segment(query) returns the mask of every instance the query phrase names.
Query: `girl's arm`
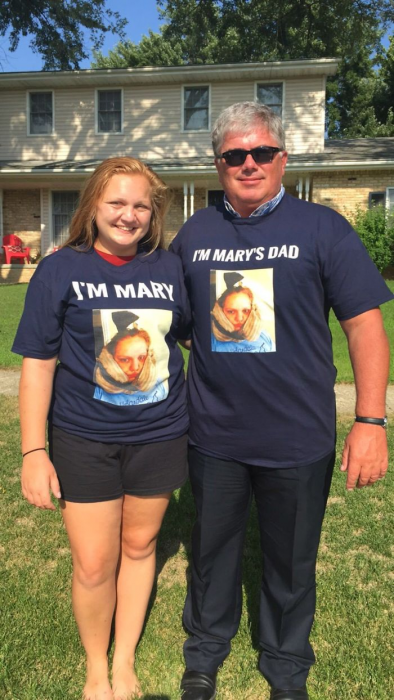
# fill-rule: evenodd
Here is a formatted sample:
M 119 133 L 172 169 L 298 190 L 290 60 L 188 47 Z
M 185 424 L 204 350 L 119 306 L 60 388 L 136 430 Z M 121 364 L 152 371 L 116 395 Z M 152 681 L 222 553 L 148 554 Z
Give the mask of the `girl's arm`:
M 44 449 L 46 445 L 46 424 L 51 401 L 54 375 L 57 361 L 56 356 L 47 360 L 28 358 L 23 359 L 19 393 L 20 418 L 22 438 L 22 454 L 29 452 L 23 459 L 22 472 L 21 476 L 22 492 L 28 502 L 41 508 L 55 510 L 50 495 L 50 489 L 56 498 L 61 498 L 59 482 L 53 465 Z

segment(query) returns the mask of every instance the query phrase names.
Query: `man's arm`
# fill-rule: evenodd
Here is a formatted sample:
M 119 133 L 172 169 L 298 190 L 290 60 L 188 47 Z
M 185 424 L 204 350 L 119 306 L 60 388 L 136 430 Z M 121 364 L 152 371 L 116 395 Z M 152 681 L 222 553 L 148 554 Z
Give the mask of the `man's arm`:
M 380 309 L 376 308 L 340 323 L 347 338 L 350 357 L 354 374 L 356 390 L 356 415 L 367 417 L 381 418 L 385 416 L 386 391 L 389 372 L 389 344 L 384 328 Z M 371 484 L 384 477 L 388 466 L 387 440 L 385 430 L 380 425 L 355 423 L 346 438 L 343 453 L 341 471 L 347 471 L 347 490 L 353 490 L 355 486 L 362 487 Z

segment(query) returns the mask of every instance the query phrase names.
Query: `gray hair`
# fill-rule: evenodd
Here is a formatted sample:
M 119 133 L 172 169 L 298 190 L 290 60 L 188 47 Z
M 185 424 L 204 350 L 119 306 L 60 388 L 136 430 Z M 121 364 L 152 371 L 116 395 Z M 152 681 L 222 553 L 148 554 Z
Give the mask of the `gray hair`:
M 281 149 L 285 150 L 285 135 L 281 119 L 274 111 L 267 106 L 256 102 L 247 101 L 234 104 L 223 110 L 215 122 L 212 132 L 212 144 L 215 157 L 219 157 L 221 153 L 222 145 L 228 133 L 242 133 L 247 134 L 251 132 L 257 127 L 266 129 L 275 140 Z

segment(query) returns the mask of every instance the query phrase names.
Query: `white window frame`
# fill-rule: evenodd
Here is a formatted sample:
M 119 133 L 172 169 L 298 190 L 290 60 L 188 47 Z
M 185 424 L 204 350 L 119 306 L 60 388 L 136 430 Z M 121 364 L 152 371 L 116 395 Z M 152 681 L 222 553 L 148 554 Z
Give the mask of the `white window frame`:
M 270 80 L 271 81 L 260 80 L 255 82 L 254 95 L 255 101 L 258 102 L 258 86 L 275 86 L 281 84 L 282 86 L 282 112 L 281 117 L 282 123 L 284 126 L 285 104 L 285 92 L 286 85 L 285 81 L 280 80 L 276 81 Z M 261 104 L 263 103 L 258 103 Z
M 52 90 L 29 90 L 26 94 L 26 104 L 27 126 L 27 136 L 43 138 L 55 133 L 55 92 Z M 44 134 L 40 134 L 32 133 L 30 127 L 31 127 L 30 118 L 30 94 L 40 94 L 42 93 L 50 93 L 52 96 L 52 131 Z
M 95 91 L 95 134 L 97 135 L 116 136 L 124 134 L 124 91 L 122 87 L 115 86 L 110 88 L 97 88 Z M 99 130 L 99 120 L 98 116 L 99 106 L 99 92 L 113 92 L 115 91 L 120 91 L 121 95 L 121 130 L 116 132 L 102 131 Z
M 181 131 L 186 134 L 193 133 L 209 133 L 211 130 L 211 94 L 212 92 L 210 83 L 202 83 L 194 84 L 186 83 L 181 86 Z M 207 129 L 185 129 L 185 89 L 197 89 L 203 87 L 208 88 L 208 125 Z
M 392 186 L 386 188 L 386 192 L 385 205 L 387 213 L 392 212 L 394 215 L 394 186 Z M 393 206 L 391 210 L 390 208 L 390 192 L 392 192 L 392 196 Z

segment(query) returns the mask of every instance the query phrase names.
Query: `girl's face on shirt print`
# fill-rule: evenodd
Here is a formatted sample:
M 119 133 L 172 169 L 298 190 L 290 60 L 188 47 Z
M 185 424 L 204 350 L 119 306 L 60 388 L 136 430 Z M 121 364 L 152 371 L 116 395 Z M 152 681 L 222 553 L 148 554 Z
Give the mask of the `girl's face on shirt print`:
M 96 206 L 95 217 L 98 235 L 94 245 L 98 250 L 114 255 L 123 256 L 136 255 L 138 242 L 148 233 L 152 214 L 151 187 L 146 177 L 140 174 L 125 174 L 121 173 L 112 176 Z
M 223 311 L 226 316 L 234 327 L 234 330 L 239 331 L 243 326 L 251 312 L 252 302 L 248 295 L 242 292 L 238 293 L 230 293 L 226 298 L 223 305 Z
M 139 335 L 131 337 L 126 337 L 120 340 L 115 347 L 114 358 L 116 362 L 126 375 L 129 381 L 132 382 L 136 380 L 143 368 L 148 354 L 148 346 L 146 340 Z

